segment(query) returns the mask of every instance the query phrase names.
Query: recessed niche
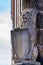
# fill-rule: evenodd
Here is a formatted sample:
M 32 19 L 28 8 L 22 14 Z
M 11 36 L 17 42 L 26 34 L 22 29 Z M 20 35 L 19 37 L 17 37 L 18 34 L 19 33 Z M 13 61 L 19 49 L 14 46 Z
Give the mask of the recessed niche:
M 36 26 L 37 32 L 37 40 L 40 45 L 43 45 L 43 13 L 38 13 L 37 16 Z
M 36 27 L 39 28 L 43 28 L 43 14 L 42 13 L 38 13 L 37 16 Z

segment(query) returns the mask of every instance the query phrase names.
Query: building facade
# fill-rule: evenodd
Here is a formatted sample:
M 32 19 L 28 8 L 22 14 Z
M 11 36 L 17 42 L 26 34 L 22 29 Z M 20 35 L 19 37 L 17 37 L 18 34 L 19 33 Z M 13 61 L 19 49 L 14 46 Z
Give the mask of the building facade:
M 39 52 L 40 52 L 40 54 L 43 57 L 43 0 L 40 1 L 40 0 L 11 0 L 11 18 L 12 18 L 12 22 L 13 22 L 13 29 L 15 29 L 15 28 L 20 28 L 21 29 L 22 28 L 28 27 L 29 28 L 29 31 L 31 36 L 31 43 L 35 43 L 40 45 L 40 51 Z M 12 48 L 12 60 L 14 60 L 14 49 Z M 28 26 L 26 21 L 28 21 L 28 22 L 33 22 L 30 24 L 30 23 L 28 23 Z M 30 29 L 29 26 L 30 26 Z M 31 26 L 30 25 L 31 25 Z M 31 30 L 31 31 L 30 31 Z M 32 49 L 31 50 L 32 50 Z

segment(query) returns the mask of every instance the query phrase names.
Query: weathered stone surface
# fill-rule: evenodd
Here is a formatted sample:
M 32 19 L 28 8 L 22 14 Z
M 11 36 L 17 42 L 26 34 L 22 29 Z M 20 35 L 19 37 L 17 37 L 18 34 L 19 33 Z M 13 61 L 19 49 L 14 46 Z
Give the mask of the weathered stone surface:
M 40 45 L 43 45 L 43 30 L 39 30 L 39 41 Z
M 43 11 L 40 11 L 40 13 L 38 13 L 37 18 L 37 23 L 36 21 L 37 25 L 36 24 L 37 28 L 37 29 L 41 29 L 39 28 L 43 29 Z
M 43 59 L 43 45 L 40 45 L 39 49 L 40 57 L 42 57 Z
M 36 15 L 37 15 L 35 10 L 31 9 L 27 9 L 27 10 L 23 12 L 23 28 L 28 28 L 29 30 L 30 36 L 32 43 L 36 42 L 32 40 L 35 40 L 36 36 Z
M 26 61 L 24 60 L 23 62 L 23 59 L 21 63 L 16 63 L 13 65 L 41 65 L 41 63 L 31 60 L 30 61 Z
M 36 5 L 38 8 L 39 9 L 43 10 L 43 0 L 35 0 L 36 4 Z
M 28 28 L 30 37 L 30 50 L 29 57 L 31 57 L 32 52 L 34 44 L 36 43 L 36 21 L 37 11 L 36 11 L 32 9 L 25 9 L 22 14 L 23 14 L 23 23 L 22 28 Z
M 28 65 L 42 65 L 40 63 L 32 60 L 27 61 L 21 62 L 25 65 L 27 64 Z
M 28 39 L 28 36 L 27 33 L 23 32 L 23 34 L 18 31 L 18 32 L 15 33 L 15 34 L 12 33 L 13 35 L 12 35 L 12 42 L 13 44 L 12 44 L 12 47 L 13 47 L 15 53 L 14 55 L 15 57 L 19 58 L 19 60 L 18 59 L 16 63 L 19 62 L 19 64 L 16 64 L 16 65 L 21 65 L 22 64 L 22 65 L 41 65 L 39 63 L 32 61 L 30 62 L 30 61 L 29 62 L 28 61 L 26 61 L 25 60 L 23 61 L 23 59 L 22 60 L 20 60 L 20 58 L 24 58 L 24 57 L 29 60 L 29 59 L 33 59 L 34 58 L 35 60 L 34 55 L 37 58 L 37 51 L 35 52 L 35 54 L 33 53 L 33 55 L 32 55 L 32 52 L 34 52 L 34 48 L 35 46 L 34 45 L 36 43 L 36 16 L 37 16 L 37 11 L 40 12 L 40 10 L 43 12 L 43 0 L 23 0 L 23 1 L 21 0 L 22 1 L 22 3 L 19 3 L 20 4 L 20 8 L 19 9 L 22 10 L 22 11 L 17 10 L 19 11 L 19 13 L 16 11 L 17 12 L 17 16 L 18 14 L 21 14 L 20 16 L 21 16 L 21 19 L 20 20 L 22 20 L 20 21 L 20 25 L 21 25 L 21 21 L 23 21 L 23 23 L 22 23 L 22 28 L 28 28 L 29 31 L 29 37 L 30 39 Z M 37 22 L 39 23 L 39 28 L 42 28 L 43 29 L 43 14 L 39 14 L 38 21 Z M 43 30 L 40 33 L 38 32 L 39 34 L 38 35 L 39 35 L 39 42 L 40 44 L 43 44 Z M 41 57 L 43 57 L 43 47 L 42 47 L 39 49 L 40 55 Z M 20 27 L 21 28 L 21 26 L 18 26 L 19 24 L 18 23 L 19 21 L 17 22 L 17 21 L 12 21 L 16 23 L 17 27 Z M 16 5 L 18 5 L 16 9 L 19 7 L 18 3 Z M 35 1 L 35 3 L 32 4 L 32 2 L 34 2 Z M 36 4 L 36 7 L 35 6 L 33 6 L 33 4 L 35 5 Z M 29 7 L 33 7 L 33 9 Z M 23 19 L 22 19 L 22 15 L 23 15 Z M 28 40 L 29 40 L 29 44 L 28 44 Z M 36 51 L 37 47 L 35 48 Z M 21 7 L 21 5 L 23 6 Z M 31 48 L 29 49 L 29 47 Z M 21 61 L 23 62 L 21 63 Z M 31 5 L 29 6 L 29 5 Z M 23 10 L 25 10 L 23 11 Z M 38 10 L 36 11 L 36 10 Z M 18 18 L 16 17 L 16 18 Z M 18 34 L 16 35 L 16 34 Z M 31 3 L 30 2 L 31 2 Z M 34 7 L 35 7 L 35 8 Z M 27 8 L 28 8 L 28 9 Z M 30 9 L 29 8 L 30 8 Z M 22 9 L 23 9 L 23 10 Z M 23 12 L 23 13 L 22 12 Z M 14 18 L 14 17 L 13 17 Z M 18 20 L 18 19 L 17 19 Z M 25 35 L 26 34 L 26 35 Z M 28 40 L 27 39 L 28 39 Z M 36 55 L 35 54 L 36 54 Z M 33 57 L 33 58 L 32 58 Z M 22 64 L 23 63 L 23 64 Z
M 29 34 L 28 29 L 17 29 L 11 32 L 12 40 L 12 47 L 14 50 L 14 52 L 18 58 L 25 58 L 29 51 L 29 36 L 28 32 Z

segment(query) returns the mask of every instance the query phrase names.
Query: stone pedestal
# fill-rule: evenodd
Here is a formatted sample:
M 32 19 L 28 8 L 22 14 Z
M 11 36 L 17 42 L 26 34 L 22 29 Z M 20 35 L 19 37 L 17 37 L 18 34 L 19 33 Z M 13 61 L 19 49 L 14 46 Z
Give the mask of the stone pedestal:
M 40 63 L 32 60 L 28 61 L 22 60 L 21 63 L 16 63 L 13 65 L 42 65 Z

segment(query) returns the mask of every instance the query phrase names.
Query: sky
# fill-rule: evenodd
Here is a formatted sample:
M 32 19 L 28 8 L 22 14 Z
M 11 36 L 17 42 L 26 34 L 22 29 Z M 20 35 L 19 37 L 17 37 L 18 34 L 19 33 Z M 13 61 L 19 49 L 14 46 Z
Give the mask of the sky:
M 11 65 L 11 36 L 10 31 L 12 30 L 12 26 L 11 13 L 11 0 L 0 0 L 0 65 Z

